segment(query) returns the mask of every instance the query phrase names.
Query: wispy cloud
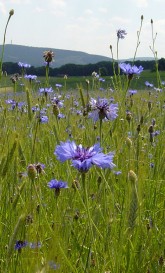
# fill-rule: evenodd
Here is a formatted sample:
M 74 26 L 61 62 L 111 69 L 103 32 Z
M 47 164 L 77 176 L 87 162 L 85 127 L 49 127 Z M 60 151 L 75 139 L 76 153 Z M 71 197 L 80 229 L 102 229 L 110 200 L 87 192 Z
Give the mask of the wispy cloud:
M 109 23 L 113 25 L 117 25 L 121 27 L 122 26 L 127 25 L 130 21 L 130 19 L 122 17 L 116 16 L 115 16 L 108 20 Z
M 47 8 L 49 9 L 50 13 L 51 13 L 59 17 L 64 16 L 66 11 L 66 8 L 67 4 L 65 0 L 50 0 L 50 2 L 48 2 Z
M 31 2 L 31 0 L 23 0 L 25 1 L 19 0 L 10 0 L 11 4 L 22 4 L 20 5 L 25 4 L 30 4 Z
M 148 7 L 149 3 L 148 4 L 148 0 L 135 0 L 135 2 L 136 6 L 140 8 L 144 8 Z
M 98 10 L 100 13 L 104 13 L 104 14 L 108 12 L 108 9 L 106 8 L 101 8 L 103 7 L 99 8 Z
M 40 13 L 44 12 L 44 8 L 38 7 L 38 6 L 34 9 L 34 13 Z
M 4 4 L 5 3 L 0 2 L 0 12 L 3 12 L 1 13 L 6 14 L 7 13 L 6 8 Z
M 88 10 L 85 10 L 85 14 L 90 15 L 94 14 L 92 13 L 94 12 L 90 9 L 86 9 Z

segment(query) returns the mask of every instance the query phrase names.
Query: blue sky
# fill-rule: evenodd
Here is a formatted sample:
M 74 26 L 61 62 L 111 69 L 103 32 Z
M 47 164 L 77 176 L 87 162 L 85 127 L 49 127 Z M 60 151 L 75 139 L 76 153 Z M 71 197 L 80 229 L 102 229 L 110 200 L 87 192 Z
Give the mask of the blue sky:
M 7 33 L 6 42 L 15 44 L 42 47 L 74 50 L 111 57 L 109 45 L 112 44 L 114 57 L 116 57 L 116 30 L 121 29 L 125 29 L 127 33 L 126 39 L 120 40 L 119 47 L 119 58 L 130 58 L 134 56 L 137 40 L 137 32 L 139 29 L 142 14 L 144 17 L 142 31 L 140 38 L 140 45 L 138 49 L 137 56 L 142 57 L 153 57 L 150 47 L 152 43 L 151 18 L 153 22 L 154 33 L 158 33 L 155 43 L 155 48 L 159 57 L 165 57 L 165 46 L 164 48 L 165 33 L 164 0 L 74 0 L 0 0 L 0 39 L 3 40 L 3 33 L 10 9 L 14 9 L 15 13 L 9 24 Z

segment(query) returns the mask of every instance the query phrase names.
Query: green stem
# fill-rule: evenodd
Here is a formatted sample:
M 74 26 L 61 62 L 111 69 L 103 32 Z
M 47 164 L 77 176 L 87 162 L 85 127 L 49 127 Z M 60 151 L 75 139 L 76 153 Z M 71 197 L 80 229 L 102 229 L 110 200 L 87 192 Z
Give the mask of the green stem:
M 87 174 L 83 173 L 81 174 L 82 178 L 82 184 L 84 192 L 84 201 L 87 213 L 88 219 L 89 229 L 91 234 L 90 238 L 92 239 L 90 244 L 90 248 L 92 248 L 92 244 L 93 242 L 93 247 L 96 258 L 96 263 L 98 267 L 98 271 L 96 272 L 100 272 L 99 268 L 99 264 L 97 256 L 97 251 L 95 241 L 92 225 L 92 221 L 89 208 L 88 195 L 86 183 L 85 179 L 85 175 Z M 86 269 L 88 269 L 88 266 L 86 266 Z
M 100 117 L 100 129 L 99 127 L 100 133 L 99 131 L 100 137 L 100 147 L 102 143 L 102 119 Z
M 2 47 L 2 51 L 0 63 L 0 79 L 1 81 L 2 73 L 2 68 L 4 53 L 4 49 L 6 37 L 7 28 L 11 17 L 13 14 L 12 15 L 10 11 L 9 15 L 6 25 L 4 33 L 4 35 Z

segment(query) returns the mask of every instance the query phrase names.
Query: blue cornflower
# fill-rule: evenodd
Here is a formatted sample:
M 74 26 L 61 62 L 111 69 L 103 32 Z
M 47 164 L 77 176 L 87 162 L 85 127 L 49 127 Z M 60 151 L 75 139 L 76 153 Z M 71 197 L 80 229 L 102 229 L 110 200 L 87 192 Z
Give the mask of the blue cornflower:
M 117 30 L 117 38 L 120 39 L 124 39 L 127 34 L 125 30 L 121 29 Z
M 48 93 L 52 93 L 53 91 L 52 87 L 48 87 L 50 88 L 39 88 L 39 92 L 42 93 L 47 94 Z
M 114 174 L 117 176 L 123 173 L 120 171 L 114 171 Z
M 159 132 L 161 131 L 157 130 L 153 132 L 152 135 L 154 137 L 159 135 L 161 133 Z
M 62 86 L 62 84 L 56 84 L 55 85 L 57 88 L 61 88 Z
M 120 63 L 119 66 L 121 70 L 122 70 L 124 74 L 128 75 L 128 78 L 131 79 L 132 79 L 132 78 L 134 74 L 139 75 L 141 75 L 139 74 L 143 71 L 143 67 L 141 66 L 138 67 L 134 65 L 132 66 L 129 64 L 124 63 Z
M 33 113 L 39 111 L 40 110 L 39 105 L 34 106 L 32 107 L 32 111 Z
M 43 123 L 48 123 L 48 117 L 46 116 L 40 116 L 39 119 L 40 122 Z
M 25 79 L 29 79 L 31 81 L 32 80 L 36 80 L 37 78 L 37 76 L 35 75 L 25 75 L 24 77 Z
M 22 251 L 20 250 L 28 245 L 29 244 L 25 241 L 17 240 L 19 241 L 16 241 L 14 248 L 15 250 Z
M 94 145 L 94 146 L 86 148 L 84 148 L 81 144 L 77 146 L 74 141 L 69 140 L 65 142 L 60 142 L 60 145 L 57 145 L 54 154 L 58 157 L 56 158 L 62 162 L 63 162 L 67 160 L 71 160 L 73 166 L 81 172 L 86 172 L 94 165 L 95 165 L 101 168 L 109 168 L 111 169 L 115 167 L 115 164 L 111 161 L 113 161 L 114 153 L 112 152 L 105 154 L 101 152 L 102 150 L 99 143 Z
M 18 62 L 18 66 L 24 69 L 25 68 L 30 68 L 31 66 L 31 65 L 26 63 Z
M 65 118 L 65 115 L 61 113 L 60 112 L 57 116 L 58 119 L 62 119 Z
M 103 78 L 99 78 L 100 83 L 101 82 L 105 82 L 105 79 Z
M 137 90 L 128 90 L 129 94 L 132 95 L 137 93 Z
M 50 268 L 54 270 L 56 270 L 60 268 L 60 265 L 55 263 L 54 261 L 49 261 L 49 263 L 48 263 Z
M 51 189 L 55 189 L 68 188 L 68 184 L 67 183 L 60 180 L 59 181 L 55 179 L 53 179 L 48 183 L 48 187 Z
M 64 104 L 64 100 L 60 100 L 61 96 L 60 95 L 58 96 L 54 96 L 51 101 L 52 101 L 53 104 L 55 104 L 60 108 L 62 108 Z
M 150 167 L 153 168 L 154 168 L 155 164 L 154 163 L 150 163 Z
M 145 81 L 145 85 L 148 87 L 152 87 L 155 86 L 147 81 Z
M 29 242 L 29 246 L 31 249 L 40 248 L 41 246 L 41 242 L 33 243 L 32 241 L 30 244 Z
M 94 123 L 95 122 L 99 119 L 103 119 L 105 118 L 109 120 L 113 120 L 118 116 L 117 114 L 118 108 L 118 104 L 114 104 L 110 103 L 109 102 L 107 99 L 98 97 L 97 100 L 92 98 L 91 99 L 89 103 L 92 111 L 89 113 L 89 117 L 93 119 Z
M 16 102 L 15 100 L 9 99 L 5 101 L 7 102 L 6 103 L 11 105 L 11 109 L 14 110 L 16 107 L 21 110 L 22 108 L 25 104 L 25 102 Z

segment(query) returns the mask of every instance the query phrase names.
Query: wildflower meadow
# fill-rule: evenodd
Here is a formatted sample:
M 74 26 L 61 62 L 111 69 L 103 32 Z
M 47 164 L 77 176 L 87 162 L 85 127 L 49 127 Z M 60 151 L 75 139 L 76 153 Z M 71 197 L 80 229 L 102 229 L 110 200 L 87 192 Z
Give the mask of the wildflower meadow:
M 165 169 L 164 165 L 165 159 L 164 139 L 165 135 L 165 94 L 164 80 L 160 75 L 158 69 L 158 62 L 154 34 L 153 23 L 151 19 L 151 32 L 153 36 L 151 49 L 155 58 L 156 76 L 155 84 L 149 78 L 142 82 L 142 88 L 136 88 L 138 82 L 145 71 L 142 66 L 136 66 L 134 63 L 139 46 L 143 20 L 142 16 L 139 30 L 137 34 L 137 46 L 131 63 L 118 61 L 114 56 L 115 49 L 118 55 L 120 39 L 126 39 L 127 31 L 119 28 L 116 35 L 117 41 L 116 45 L 110 45 L 110 51 L 114 64 L 114 76 L 110 77 L 107 85 L 101 86 L 105 80 L 97 71 L 85 79 L 83 86 L 78 80 L 75 88 L 68 88 L 69 75 L 65 75 L 60 82 L 49 77 L 49 68 L 52 60 L 56 58 L 56 52 L 45 51 L 41 57 L 45 66 L 45 77 L 39 78 L 35 75 L 28 75 L 28 69 L 31 65 L 22 61 L 18 63 L 20 74 L 8 75 L 2 69 L 3 57 L 5 46 L 1 54 L 0 81 L 0 112 L 0 215 L 0 272 L 7 273 L 45 273 L 49 272 L 76 273 L 165 273 Z M 4 34 L 4 46 L 7 26 L 14 13 L 11 9 Z

